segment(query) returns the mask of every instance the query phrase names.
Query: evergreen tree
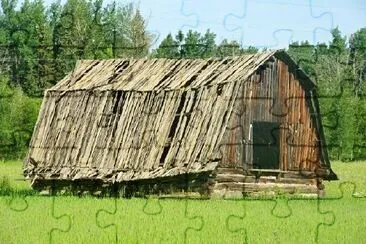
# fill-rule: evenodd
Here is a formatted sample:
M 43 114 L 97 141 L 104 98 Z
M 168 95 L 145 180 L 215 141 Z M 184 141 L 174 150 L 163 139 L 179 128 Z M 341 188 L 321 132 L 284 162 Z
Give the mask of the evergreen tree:
M 40 96 L 49 83 L 49 79 L 50 71 L 47 63 L 49 56 L 46 48 L 49 44 L 50 39 L 49 30 L 47 22 L 46 10 L 42 0 L 37 0 L 33 1 L 25 0 L 21 5 L 19 10 L 15 10 L 16 2 L 3 0 L 2 3 L 3 14 L 0 18 L 1 25 L 0 30 L 3 48 L 2 53 L 6 53 L 7 67 L 10 77 L 10 82 L 15 86 L 20 86 L 28 94 L 34 96 Z M 5 52 L 4 46 L 8 49 Z
M 354 95 L 358 98 L 358 102 L 355 106 L 356 120 L 355 142 L 354 151 L 354 155 L 356 159 L 362 159 L 366 158 L 366 95 L 366 28 L 361 28 L 351 36 L 349 41 L 350 51 L 350 63 L 352 71 L 353 81 L 353 87 Z
M 289 54 L 299 65 L 313 80 L 317 80 L 315 68 L 315 65 L 317 57 L 315 51 L 316 53 L 316 47 L 312 45 L 307 41 L 305 41 L 300 43 L 296 42 L 292 43 L 289 47 L 288 52 Z
M 215 41 L 216 35 L 216 34 L 212 32 L 208 29 L 202 37 L 200 42 L 203 46 L 202 54 L 201 56 L 206 58 L 216 56 L 216 49 L 217 49 Z
M 130 32 L 129 34 L 130 42 L 132 45 L 132 56 L 137 57 L 142 57 L 147 55 L 149 50 L 150 44 L 153 38 L 153 36 L 146 31 L 146 24 L 139 10 L 140 9 L 137 9 L 131 20 L 130 25 Z
M 121 5 L 114 2 L 103 6 L 103 0 L 66 0 L 64 4 L 59 0 L 46 7 L 43 0 L 25 0 L 18 4 L 17 0 L 0 0 L 1 7 L 0 18 L 0 154 L 16 158 L 24 155 L 37 115 L 40 99 L 30 97 L 40 97 L 45 89 L 54 84 L 72 70 L 77 59 L 95 59 L 148 56 L 153 36 L 146 29 L 147 25 L 140 11 L 132 4 Z M 316 83 L 327 143 L 331 158 L 346 161 L 366 158 L 366 28 L 362 28 L 350 36 L 349 40 L 343 36 L 339 29 L 335 28 L 332 32 L 332 41 L 327 44 L 310 45 L 308 41 L 292 43 L 287 51 L 311 77 Z M 182 58 L 202 58 L 234 56 L 258 52 L 255 47 L 244 48 L 238 42 L 225 39 L 216 46 L 216 34 L 208 30 L 204 34 L 190 29 L 186 34 L 179 30 L 176 35 L 168 34 L 153 53 L 153 57 Z
M 362 28 L 352 35 L 351 36 L 349 41 L 350 51 L 350 65 L 352 65 L 352 70 L 354 81 L 354 90 L 356 95 L 359 96 L 366 95 L 366 91 L 362 89 L 366 80 L 366 28 Z
M 204 52 L 203 50 L 206 48 L 204 44 L 200 41 L 202 40 L 200 32 L 189 30 L 184 39 L 184 44 L 182 45 L 182 49 L 181 53 L 182 53 L 184 57 L 194 58 L 195 57 L 199 57 L 203 56 Z
M 169 58 L 178 58 L 180 57 L 180 53 L 179 48 L 180 46 L 178 41 L 174 40 L 171 34 L 168 34 L 166 38 L 162 40 L 162 41 L 157 50 L 156 51 L 155 56 L 159 58 L 164 58 L 162 57 Z
M 233 56 L 237 56 L 241 54 L 242 52 L 242 50 L 239 43 L 236 41 L 230 41 L 230 42 L 226 39 L 225 39 L 218 45 L 217 50 L 217 52 L 218 56 L 222 57 Z

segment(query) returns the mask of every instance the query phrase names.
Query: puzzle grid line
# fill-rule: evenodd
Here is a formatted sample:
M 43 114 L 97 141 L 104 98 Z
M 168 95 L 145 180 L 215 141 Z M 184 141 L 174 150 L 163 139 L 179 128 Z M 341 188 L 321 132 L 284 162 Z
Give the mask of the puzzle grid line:
M 356 195 L 356 184 L 352 182 L 342 182 L 339 186 L 341 195 L 335 198 L 315 199 L 317 203 L 317 210 L 320 214 L 331 216 L 331 221 L 324 221 L 317 224 L 315 228 L 314 242 L 318 242 L 321 231 L 325 228 L 333 225 L 338 221 L 334 212 L 321 210 L 321 203 L 328 201 L 340 201 L 344 196 L 343 186 L 347 184 L 353 186 L 352 198 L 357 199 L 365 198 Z M 48 233 L 49 237 L 49 244 L 54 242 L 53 236 L 55 232 L 69 232 L 72 228 L 72 214 L 65 213 L 60 215 L 55 213 L 56 206 L 55 202 L 56 198 L 52 197 L 51 205 L 52 213 L 52 218 L 58 220 L 63 219 L 68 221 L 67 227 L 61 228 L 50 228 Z M 10 210 L 14 212 L 14 215 L 27 211 L 29 204 L 27 200 L 27 196 L 22 196 L 12 195 L 7 201 L 7 205 Z M 235 13 L 228 13 L 222 21 L 225 29 L 232 32 L 239 31 L 243 31 L 243 27 L 239 25 L 235 28 L 231 27 L 228 22 L 233 19 L 237 19 L 241 20 L 247 18 L 247 11 L 248 1 L 246 0 L 243 3 L 243 10 L 241 14 Z M 331 20 L 329 28 L 319 27 L 314 28 L 313 33 L 313 43 L 316 43 L 316 34 L 318 30 L 329 30 L 333 28 L 334 24 L 333 14 L 329 11 L 318 14 L 315 13 L 312 6 L 313 1 L 309 0 L 309 10 L 311 18 L 320 19 L 327 17 Z M 189 206 L 189 202 L 186 198 L 184 212 L 186 217 L 191 220 L 200 220 L 199 227 L 187 227 L 184 232 L 184 242 L 187 241 L 189 232 L 194 231 L 201 231 L 206 226 L 203 217 L 197 215 L 189 216 L 188 212 Z M 119 242 L 118 235 L 118 226 L 114 223 L 107 225 L 102 225 L 98 220 L 101 213 L 115 215 L 118 209 L 117 199 L 114 199 L 114 210 L 112 211 L 101 209 L 95 213 L 96 225 L 103 230 L 111 227 L 115 227 L 115 242 Z M 226 227 L 228 232 L 238 233 L 243 230 L 245 231 L 245 237 L 243 240 L 246 244 L 248 241 L 248 232 L 245 227 L 235 228 L 230 225 L 231 219 L 245 219 L 245 211 L 244 214 L 238 213 L 229 215 L 226 220 Z M 181 14 L 188 18 L 195 17 L 195 25 L 188 24 L 182 25 L 182 29 L 187 28 L 197 28 L 200 23 L 200 16 L 194 11 L 190 11 L 186 9 L 186 0 L 182 0 L 180 8 Z M 269 201 L 274 203 L 271 212 L 274 217 L 284 219 L 291 217 L 293 213 L 290 202 L 294 201 L 301 201 L 304 199 L 287 199 L 285 203 L 288 213 L 284 215 L 279 215 L 275 212 L 280 201 L 276 200 L 271 199 L 262 201 Z M 272 36 L 275 42 L 272 46 L 257 46 L 257 48 L 270 48 L 278 45 L 278 35 L 282 33 L 289 33 L 289 44 L 294 36 L 294 30 L 286 28 L 280 28 L 272 32 Z M 154 212 L 147 211 L 149 200 L 147 199 L 142 210 L 147 215 L 158 215 L 163 212 L 163 208 L 158 197 L 158 211 Z M 332 99 L 341 97 L 343 94 L 343 90 L 340 90 L 338 94 L 330 95 L 321 95 L 317 97 L 320 99 Z M 339 115 L 335 114 L 337 119 L 335 125 L 328 126 L 329 130 L 337 128 Z M 314 61 L 305 59 L 299 60 L 299 64 L 306 63 L 314 63 Z M 160 36 L 159 31 L 154 31 L 157 37 L 155 41 L 156 43 Z M 130 51 L 131 47 L 115 47 Z M 246 201 L 259 201 L 257 200 L 243 199 L 244 205 Z M 19 199 L 23 204 L 14 205 Z M 290 97 L 285 100 L 298 99 L 297 97 Z M 361 148 L 365 150 L 365 146 L 359 145 L 355 145 Z M 0 147 L 7 147 L 13 145 L 0 145 Z M 0 46 L 0 50 L 3 48 L 10 48 L 5 46 Z M 0 99 L 6 99 L 10 97 L 0 97 Z M 339 145 L 333 145 L 329 144 L 328 146 L 341 146 Z M 200 109 L 197 113 L 203 113 Z M 220 147 L 225 146 L 225 144 L 221 144 Z M 160 144 L 157 140 L 155 143 Z M 75 46 L 72 48 L 80 48 Z M 14 135 L 19 132 L 14 132 Z

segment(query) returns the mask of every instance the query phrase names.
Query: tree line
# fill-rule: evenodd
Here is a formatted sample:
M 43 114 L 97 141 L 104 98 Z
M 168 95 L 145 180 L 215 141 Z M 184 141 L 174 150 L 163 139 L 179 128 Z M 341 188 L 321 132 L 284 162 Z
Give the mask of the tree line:
M 12 85 L 21 87 L 26 94 L 32 96 L 41 96 L 44 89 L 53 85 L 72 69 L 77 59 L 100 59 L 118 57 L 138 57 L 147 55 L 152 37 L 146 30 L 146 24 L 139 10 L 131 4 L 123 5 L 114 3 L 103 5 L 103 0 L 69 0 L 62 4 L 58 1 L 46 7 L 43 0 L 24 0 L 18 9 L 16 0 L 1 0 L 0 27 L 0 65 L 2 74 L 7 74 Z
M 0 158 L 18 158 L 23 156 L 27 148 L 37 116 L 44 90 L 54 85 L 72 69 L 77 59 L 98 59 L 128 57 L 140 57 L 148 55 L 153 36 L 146 29 L 146 23 L 138 8 L 132 4 L 120 4 L 114 3 L 104 4 L 102 0 L 68 0 L 62 4 L 60 0 L 46 7 L 43 0 L 25 0 L 19 4 L 17 0 L 1 0 L 0 11 Z
M 225 39 L 217 43 L 216 34 L 209 30 L 203 33 L 191 30 L 185 33 L 179 31 L 167 35 L 156 48 L 152 48 L 156 36 L 147 30 L 147 22 L 134 4 L 104 4 L 102 0 L 67 0 L 63 4 L 59 1 L 46 6 L 42 0 L 25 0 L 19 5 L 17 0 L 1 0 L 0 17 L 0 158 L 20 158 L 24 156 L 36 121 L 43 91 L 56 83 L 72 70 L 77 59 L 96 59 L 141 57 L 168 58 L 202 58 L 236 56 L 262 51 L 250 46 L 245 47 L 236 41 Z M 332 42 L 310 45 L 308 41 L 292 43 L 287 49 L 290 54 L 317 84 L 322 115 L 328 150 L 331 158 L 349 161 L 366 158 L 366 111 L 365 90 L 366 68 L 366 28 L 362 28 L 347 38 L 337 29 L 332 30 Z
M 339 159 L 343 161 L 352 161 L 366 158 L 366 28 L 361 28 L 349 37 L 343 36 L 338 28 L 332 30 L 332 41 L 327 44 L 310 45 L 307 41 L 299 43 L 293 43 L 289 45 L 288 52 L 297 62 L 304 71 L 311 76 L 312 80 L 316 83 L 319 96 L 320 110 L 325 133 L 328 151 L 331 159 Z

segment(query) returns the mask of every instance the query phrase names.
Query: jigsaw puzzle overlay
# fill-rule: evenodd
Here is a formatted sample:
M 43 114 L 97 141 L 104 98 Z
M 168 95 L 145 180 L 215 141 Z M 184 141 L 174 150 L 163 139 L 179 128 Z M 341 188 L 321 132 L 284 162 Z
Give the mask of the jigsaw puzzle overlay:
M 325 196 L 308 199 L 299 197 L 288 197 L 282 196 L 263 198 L 244 197 L 237 199 L 221 199 L 199 200 L 183 194 L 179 199 L 166 199 L 161 195 L 155 195 L 128 199 L 120 197 L 100 198 L 88 196 L 72 196 L 60 195 L 46 196 L 34 195 L 30 192 L 11 191 L 5 180 L 1 182 L 0 195 L 0 243 L 361 243 L 366 237 L 364 221 L 366 217 L 366 176 L 354 174 L 364 181 L 353 182 L 352 179 L 341 179 L 336 189 Z M 226 31 L 230 36 L 239 39 L 241 43 L 250 43 L 251 37 L 246 34 L 258 17 L 252 15 L 250 8 L 255 4 L 265 4 L 265 1 L 231 0 L 218 12 L 215 3 L 207 5 L 209 9 L 198 9 L 196 1 L 182 0 L 178 8 L 181 16 L 185 19 L 182 30 L 207 28 L 211 24 Z M 312 42 L 317 43 L 318 35 L 328 34 L 335 25 L 332 13 L 328 11 L 319 13 L 313 9 L 314 1 L 309 0 L 296 20 L 292 20 L 288 25 L 282 26 L 275 21 L 268 21 L 270 25 L 267 36 L 263 36 L 263 43 L 257 47 L 276 48 L 282 39 L 290 44 L 297 36 L 298 30 L 294 26 L 297 22 L 307 20 Z M 339 127 L 340 110 L 335 109 L 327 114 L 321 114 L 324 128 L 331 132 Z M 277 112 L 278 101 L 269 96 L 254 98 L 259 101 L 266 101 L 271 104 L 269 111 L 273 116 L 282 117 L 287 115 L 288 110 Z M 323 94 L 318 96 L 320 102 L 348 97 L 342 89 L 335 94 Z M 146 147 L 149 142 L 160 146 L 165 143 L 158 140 L 151 141 L 136 141 L 132 140 L 130 148 L 137 149 Z M 181 113 L 181 117 L 200 117 L 205 112 L 200 109 Z M 291 2 L 281 4 L 281 15 L 285 15 L 294 8 Z M 287 98 L 281 106 L 287 107 L 304 96 L 292 96 Z M 294 147 L 311 147 L 312 145 L 296 144 L 294 137 L 287 137 L 287 143 Z M 297 60 L 300 66 L 317 63 L 317 58 Z M 327 140 L 326 148 L 338 148 L 342 151 L 342 145 Z M 142 110 L 143 115 L 157 115 L 158 110 Z M 235 124 L 227 129 L 234 131 L 244 131 L 243 127 Z M 240 120 L 243 111 L 233 111 L 234 120 Z M 206 19 L 208 11 L 217 13 L 216 19 Z M 366 144 L 356 144 L 354 150 L 366 150 Z M 233 145 L 228 143 L 220 144 L 220 152 Z M 272 130 L 273 143 L 276 143 L 275 131 L 285 128 L 276 128 Z M 159 39 L 159 31 L 153 30 L 155 36 L 154 43 Z M 365 114 L 361 114 L 355 120 L 365 120 Z M 18 131 L 13 131 L 12 136 L 16 139 Z M 269 0 L 269 8 L 276 10 Z M 102 121 L 109 122 L 111 118 L 107 117 Z M 177 156 L 176 161 L 185 161 Z M 0 147 L 8 147 L 13 145 L 0 145 Z M 124 50 L 132 47 L 119 47 Z M 242 97 L 243 101 L 249 97 Z M 313 77 L 318 78 L 314 72 Z M 183 147 L 189 148 L 190 144 Z
M 278 48 L 280 41 L 284 41 L 289 44 L 294 40 L 298 40 L 299 32 L 305 31 L 309 34 L 307 39 L 312 41 L 315 45 L 318 41 L 319 36 L 329 36 L 330 30 L 334 28 L 334 20 L 332 12 L 328 11 L 320 13 L 316 12 L 313 7 L 313 0 L 303 1 L 300 3 L 289 3 L 291 2 L 282 3 L 271 1 L 229 0 L 225 5 L 218 4 L 218 1 L 214 1 L 202 8 L 197 8 L 197 2 L 189 0 L 182 0 L 181 9 L 181 13 L 185 20 L 185 24 L 180 28 L 184 29 L 218 29 L 223 28 L 227 33 L 226 37 L 233 37 L 240 40 L 239 43 L 253 43 L 251 35 L 253 29 L 266 29 L 262 32 L 268 34 L 261 36 L 263 42 L 255 47 L 261 48 Z M 279 18 L 268 20 L 263 23 L 263 16 L 269 16 L 270 12 L 281 13 L 281 16 L 291 16 L 292 20 L 285 23 Z M 263 9 L 262 14 L 259 15 L 250 11 L 251 7 L 255 7 Z M 297 23 L 306 21 L 304 29 L 299 29 Z M 215 19 L 210 19 L 210 12 L 217 13 Z M 291 13 L 296 10 L 297 14 L 295 16 Z

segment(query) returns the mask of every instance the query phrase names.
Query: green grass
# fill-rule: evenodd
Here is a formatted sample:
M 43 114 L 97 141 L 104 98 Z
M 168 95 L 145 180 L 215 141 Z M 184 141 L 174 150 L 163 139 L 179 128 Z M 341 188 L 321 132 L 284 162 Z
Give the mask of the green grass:
M 362 197 L 366 191 L 366 162 L 343 163 L 335 162 L 331 165 L 341 180 L 336 182 L 326 182 L 326 200 L 288 200 L 284 199 L 270 200 L 247 200 L 243 201 L 223 200 L 192 200 L 122 199 L 115 200 L 110 198 L 100 199 L 89 197 L 60 196 L 56 197 L 45 197 L 34 195 L 23 197 L 17 193 L 32 193 L 27 182 L 16 180 L 22 178 L 20 162 L 0 162 L 0 179 L 7 177 L 6 187 L 12 190 L 13 195 L 3 194 L 0 198 L 0 243 L 114 243 L 117 237 L 118 243 L 181 243 L 185 241 L 189 243 L 242 243 L 246 240 L 250 243 L 314 243 L 317 239 L 318 243 L 362 243 L 366 238 L 366 198 Z M 340 183 L 349 182 L 343 185 L 342 191 L 338 188 Z
M 366 195 L 366 161 L 359 161 L 355 162 L 346 163 L 338 162 L 332 162 L 332 169 L 337 175 L 340 180 L 339 181 L 325 182 L 327 197 L 335 197 L 339 196 L 339 185 L 346 182 L 352 182 L 356 187 L 355 191 L 362 195 Z
M 22 162 L 16 161 L 0 161 L 0 180 L 2 180 L 2 182 L 6 182 L 5 181 L 9 183 L 9 185 L 13 191 L 31 191 L 30 183 L 25 181 L 22 172 Z

